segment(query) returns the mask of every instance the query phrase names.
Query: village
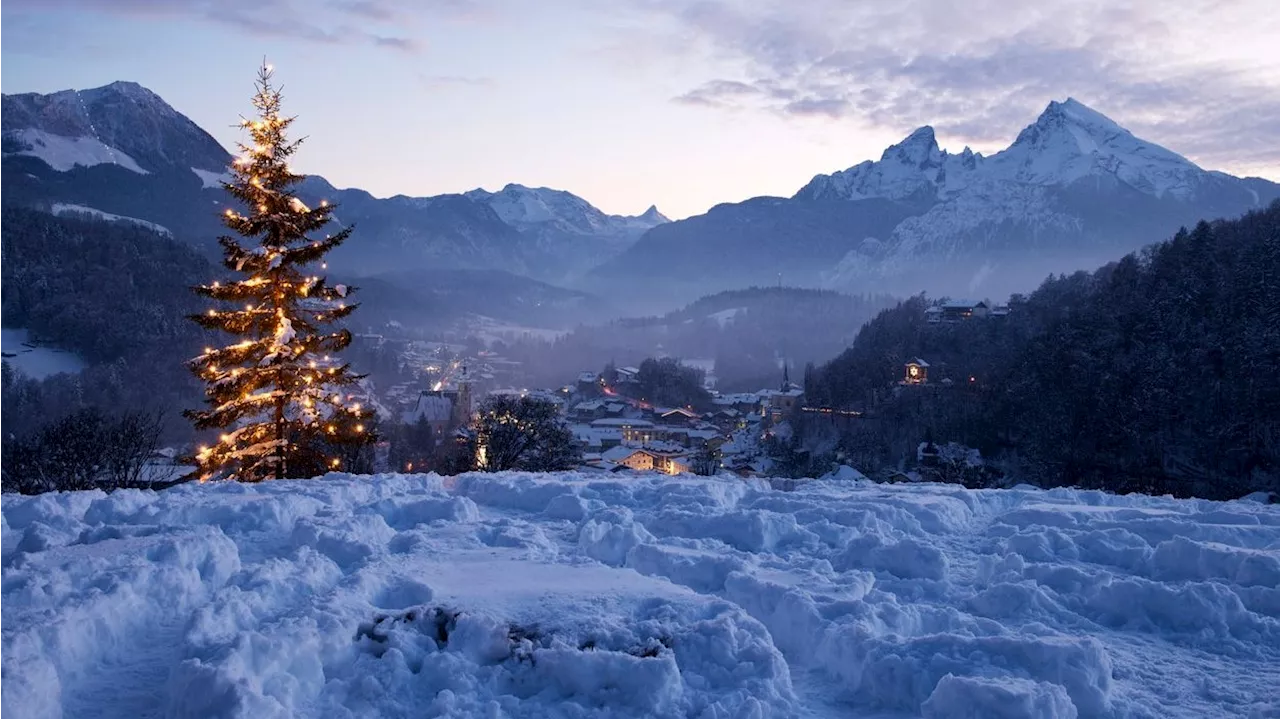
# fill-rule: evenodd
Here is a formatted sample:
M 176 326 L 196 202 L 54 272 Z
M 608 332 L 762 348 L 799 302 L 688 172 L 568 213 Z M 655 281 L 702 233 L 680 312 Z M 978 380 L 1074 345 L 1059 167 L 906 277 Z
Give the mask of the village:
M 797 412 L 828 417 L 835 422 L 866 420 L 879 400 L 855 409 L 805 405 L 803 386 L 791 381 L 789 364 L 782 360 L 778 387 L 726 394 L 716 390 L 714 373 L 700 360 L 682 360 L 679 364 L 704 372 L 708 400 L 700 405 L 664 405 L 650 400 L 639 388 L 640 369 L 634 366 L 610 367 L 602 372 L 583 370 L 570 382 L 555 388 L 528 388 L 519 362 L 503 356 L 485 345 L 438 341 L 394 341 L 380 335 L 360 335 L 358 341 L 379 346 L 390 345 L 405 366 L 416 368 L 413 381 L 401 381 L 375 394 L 385 419 L 409 425 L 427 423 L 436 446 L 467 441 L 474 414 L 486 397 L 505 395 L 533 397 L 551 403 L 572 435 L 582 458 L 581 471 L 599 472 L 655 471 L 671 475 L 733 473 L 742 477 L 769 476 L 772 467 L 763 442 Z M 924 318 L 929 324 L 942 325 L 978 320 L 999 320 L 1008 315 L 1010 308 L 985 301 L 947 300 L 927 307 Z M 885 391 L 893 394 L 911 388 L 946 388 L 954 383 L 948 376 L 930 383 L 930 362 L 914 356 L 901 365 L 900 379 Z M 414 466 L 389 466 L 382 451 L 378 464 L 390 471 L 414 471 Z M 964 384 L 974 386 L 978 378 L 966 376 Z

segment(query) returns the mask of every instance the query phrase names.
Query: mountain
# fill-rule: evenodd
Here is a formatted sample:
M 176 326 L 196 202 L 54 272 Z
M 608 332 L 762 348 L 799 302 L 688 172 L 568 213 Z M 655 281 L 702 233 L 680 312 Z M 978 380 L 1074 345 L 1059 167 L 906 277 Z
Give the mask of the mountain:
M 880 159 L 814 178 L 791 198 L 760 198 L 714 208 L 707 214 L 651 229 L 631 248 L 597 270 L 592 278 L 603 287 L 660 270 L 670 283 L 734 286 L 782 272 L 793 282 L 845 289 L 914 292 L 924 287 L 939 292 L 1000 294 L 1028 289 L 1047 274 L 1102 264 L 1107 258 L 1146 245 L 1201 219 L 1237 216 L 1280 196 L 1280 185 L 1256 178 L 1243 179 L 1201 168 L 1180 155 L 1135 136 L 1105 116 L 1072 99 L 1053 103 L 1004 150 L 988 157 L 967 148 L 955 155 L 939 148 L 933 128 L 923 126 L 884 151 Z M 671 252 L 682 245 L 700 263 L 721 260 L 697 274 L 670 262 Z
M 230 156 L 209 134 L 167 104 L 153 92 L 133 82 L 115 82 L 103 87 L 81 91 L 66 90 L 45 95 L 30 93 L 4 96 L 1 116 L 5 143 L 4 152 L 39 157 L 55 170 L 66 171 L 77 165 L 85 167 L 109 163 L 142 174 L 184 170 L 216 175 L 226 169 Z
M 489 192 L 480 188 L 464 193 L 465 197 L 488 205 L 502 221 L 520 231 L 540 254 L 560 260 L 560 266 L 541 268 L 541 275 L 569 279 L 617 255 L 647 230 L 670 221 L 653 206 L 639 216 L 607 215 L 583 199 L 566 191 L 543 188 L 531 188 L 516 184 L 509 184 L 497 192 Z
M 216 236 L 224 232 L 218 217 L 228 197 L 220 186 L 232 157 L 214 138 L 151 91 L 133 82 L 117 82 L 91 90 L 3 95 L 2 106 L 4 204 L 112 216 L 154 224 L 212 254 Z M 511 185 L 494 194 L 482 190 L 441 196 L 377 198 L 360 189 L 337 189 L 321 177 L 309 177 L 299 192 L 309 204 L 324 199 L 341 205 L 336 217 L 359 228 L 352 242 L 334 252 L 333 261 L 345 271 L 366 274 L 413 269 L 476 269 L 505 271 L 560 282 L 622 251 L 646 230 L 668 220 L 654 209 L 638 217 L 609 216 L 569 192 Z

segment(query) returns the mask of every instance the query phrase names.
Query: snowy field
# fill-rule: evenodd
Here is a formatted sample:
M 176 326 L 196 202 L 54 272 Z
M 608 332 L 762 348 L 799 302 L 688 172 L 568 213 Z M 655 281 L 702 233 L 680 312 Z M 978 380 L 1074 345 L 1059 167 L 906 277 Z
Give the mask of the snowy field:
M 17 370 L 35 379 L 41 379 L 59 373 L 77 373 L 84 369 L 86 365 L 80 357 L 72 353 L 32 343 L 27 330 L 20 328 L 5 328 L 0 331 L 0 348 L 6 356 L 2 360 Z
M 1280 716 L 1280 509 L 1247 500 L 1227 503 L 1111 496 L 1097 492 L 1016 490 L 969 491 L 953 486 L 886 486 L 830 480 L 785 493 L 741 480 L 512 474 L 450 478 L 416 475 L 180 488 L 160 493 L 129 491 L 3 498 L 3 714 L 7 717 L 634 717 L 1267 717 Z

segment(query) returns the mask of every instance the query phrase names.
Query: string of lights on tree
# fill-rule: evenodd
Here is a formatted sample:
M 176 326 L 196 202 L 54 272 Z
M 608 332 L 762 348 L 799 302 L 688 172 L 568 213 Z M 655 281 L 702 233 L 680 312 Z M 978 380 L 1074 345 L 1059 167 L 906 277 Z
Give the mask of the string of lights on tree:
M 241 121 L 252 142 L 239 144 L 240 153 L 231 166 L 232 179 L 222 185 L 246 210 L 226 209 L 223 223 L 247 242 L 232 236 L 220 237 L 224 266 L 241 278 L 194 287 L 195 292 L 222 304 L 191 318 L 206 328 L 245 338 L 221 348 L 208 347 L 188 365 L 206 385 L 206 409 L 186 412 L 199 430 L 222 429 L 216 443 L 201 446 L 195 458 L 199 479 L 234 479 L 244 481 L 315 476 L 327 470 L 343 469 L 343 448 L 373 443 L 372 409 L 361 405 L 349 390 L 362 378 L 333 356 L 351 343 L 350 331 L 331 327 L 357 308 L 347 300 L 354 288 L 333 283 L 308 268 L 318 263 L 325 270 L 324 256 L 351 236 L 351 227 L 311 240 L 331 222 L 334 206 L 323 201 L 311 209 L 291 191 L 305 176 L 294 173 L 287 162 L 303 141 L 288 139 L 286 133 L 295 118 L 281 115 L 281 91 L 272 84 L 272 67 L 264 64 L 258 75 L 253 103 L 257 117 Z

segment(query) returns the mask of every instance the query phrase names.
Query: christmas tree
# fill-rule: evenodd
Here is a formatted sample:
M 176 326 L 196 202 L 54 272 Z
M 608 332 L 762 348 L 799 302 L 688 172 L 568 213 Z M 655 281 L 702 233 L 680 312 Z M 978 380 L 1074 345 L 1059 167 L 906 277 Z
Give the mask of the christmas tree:
M 326 254 L 349 238 L 351 227 L 318 238 L 318 233 L 331 221 L 334 206 L 324 202 L 310 209 L 291 190 L 305 177 L 291 171 L 288 161 L 302 142 L 285 137 L 294 118 L 281 116 L 281 91 L 272 84 L 272 69 L 265 64 L 259 72 L 253 103 L 258 116 L 240 123 L 250 134 L 252 144 L 240 144 L 241 155 L 232 164 L 232 180 L 223 185 L 248 214 L 227 208 L 222 221 L 241 238 L 220 236 L 225 266 L 239 279 L 195 287 L 196 293 L 224 304 L 191 318 L 207 329 L 220 330 L 243 339 L 222 348 L 208 348 L 188 365 L 206 384 L 206 409 L 185 412 L 199 430 L 223 429 L 217 444 L 201 447 L 196 457 L 199 479 L 232 479 L 245 481 L 316 476 L 350 461 L 350 447 L 372 444 L 373 411 L 353 401 L 352 387 L 362 378 L 332 355 L 351 343 L 350 331 L 330 326 L 357 308 L 347 300 L 353 289 L 341 284 L 331 285 L 311 270 Z

